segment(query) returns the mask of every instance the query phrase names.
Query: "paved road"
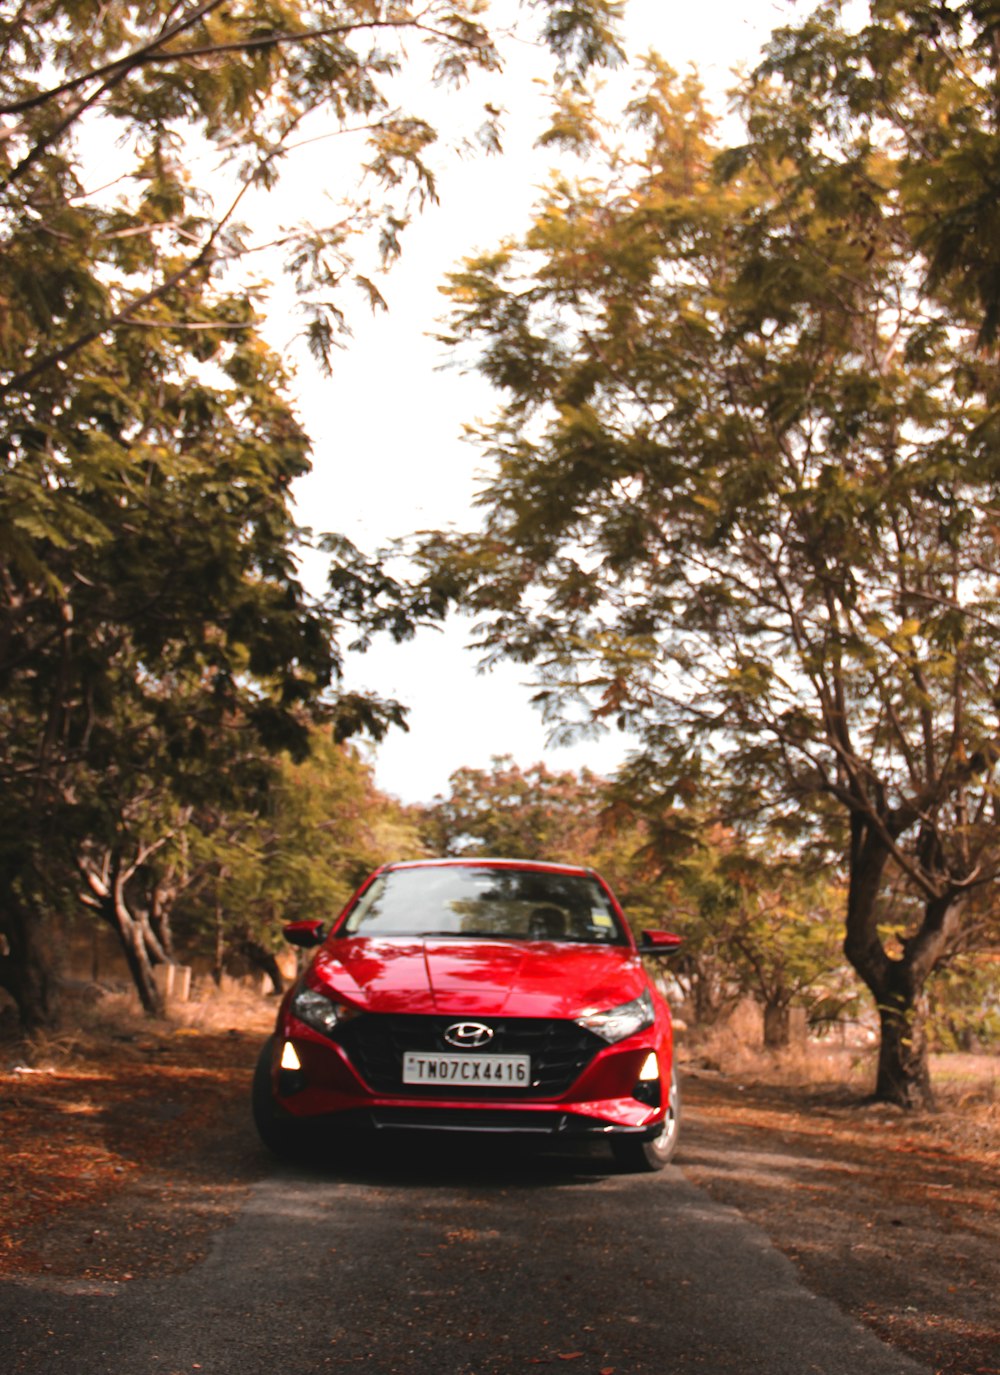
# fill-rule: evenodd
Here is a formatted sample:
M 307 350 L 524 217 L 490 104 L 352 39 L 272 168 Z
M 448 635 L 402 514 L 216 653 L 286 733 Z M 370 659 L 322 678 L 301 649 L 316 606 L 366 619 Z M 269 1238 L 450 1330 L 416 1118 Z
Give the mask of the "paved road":
M 367 1375 L 506 1375 L 547 1369 L 578 1375 L 682 1375 L 928 1375 L 926 1369 L 898 1355 L 800 1285 L 792 1266 L 737 1214 L 710 1201 L 675 1168 L 655 1177 L 623 1176 L 599 1160 L 490 1154 L 473 1163 L 450 1143 L 405 1160 L 383 1154 L 336 1169 L 279 1167 L 256 1187 L 234 1224 L 218 1235 L 206 1260 L 184 1276 L 105 1286 L 0 1281 L 0 1371 L 12 1375 L 261 1375 L 360 1371 Z

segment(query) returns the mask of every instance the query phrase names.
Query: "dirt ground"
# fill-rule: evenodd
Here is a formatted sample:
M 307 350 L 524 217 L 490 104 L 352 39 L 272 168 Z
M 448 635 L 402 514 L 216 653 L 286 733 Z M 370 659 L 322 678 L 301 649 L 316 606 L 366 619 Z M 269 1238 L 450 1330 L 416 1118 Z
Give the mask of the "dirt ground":
M 976 1103 L 944 1108 L 939 1113 L 912 1115 L 861 1101 L 856 1091 L 834 1086 L 809 1088 L 734 1079 L 691 1068 L 686 1079 L 687 1118 L 680 1164 L 690 1179 L 758 1224 L 802 1271 L 808 1289 L 831 1299 L 875 1330 L 883 1340 L 911 1354 L 940 1375 L 1000 1375 L 1000 1157 L 997 1114 Z
M 984 1061 L 949 1090 L 941 1112 L 915 1115 L 870 1105 L 854 1083 L 795 1084 L 771 1065 L 733 1073 L 691 1054 L 686 1056 L 684 1134 L 677 1162 L 691 1180 L 759 1225 L 800 1269 L 810 1290 L 830 1298 L 940 1375 L 1000 1375 L 1000 1106 L 995 1062 Z M 270 1013 L 259 1005 L 231 1009 L 233 1026 L 112 1021 L 24 1056 L 15 1044 L 0 1045 L 0 1276 L 34 1276 L 43 1284 L 108 1284 L 186 1270 L 203 1256 L 211 1236 L 231 1215 L 270 1163 L 249 1125 L 248 1080 Z

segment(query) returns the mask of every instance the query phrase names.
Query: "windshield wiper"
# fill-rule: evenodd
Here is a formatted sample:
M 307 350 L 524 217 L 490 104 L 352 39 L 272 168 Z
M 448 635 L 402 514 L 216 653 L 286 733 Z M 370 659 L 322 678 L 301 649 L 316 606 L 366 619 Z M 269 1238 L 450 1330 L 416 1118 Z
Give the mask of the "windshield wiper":
M 434 938 L 449 939 L 481 939 L 504 940 L 523 940 L 528 938 L 516 934 L 488 931 L 428 931 L 419 933 L 419 938 L 430 939 Z

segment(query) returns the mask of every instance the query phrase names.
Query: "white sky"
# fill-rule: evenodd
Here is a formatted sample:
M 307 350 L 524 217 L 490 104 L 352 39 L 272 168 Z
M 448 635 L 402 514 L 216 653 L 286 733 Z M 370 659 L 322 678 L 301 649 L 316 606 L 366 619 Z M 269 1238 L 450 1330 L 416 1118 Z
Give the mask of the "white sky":
M 552 158 L 532 150 L 544 114 L 531 76 L 546 66 L 526 47 L 511 59 L 496 101 L 508 110 L 504 157 L 455 162 L 440 175 L 440 203 L 406 232 L 402 258 L 381 285 L 390 307 L 388 314 L 356 316 L 351 347 L 336 357 L 333 376 L 324 379 L 306 359 L 298 362 L 297 392 L 301 415 L 314 444 L 314 472 L 297 490 L 299 519 L 316 530 L 343 533 L 365 551 L 420 528 L 473 528 L 477 522 L 471 507 L 480 455 L 461 439 L 462 426 L 490 414 L 495 400 L 481 378 L 443 370 L 444 352 L 430 337 L 444 304 L 437 287 L 460 258 L 526 227 L 535 192 Z M 543 759 L 552 769 L 591 769 L 609 774 L 625 756 L 629 742 L 617 733 L 571 747 L 547 748 L 545 726 L 529 702 L 526 668 L 509 664 L 483 676 L 465 645 L 467 628 L 456 622 L 441 632 L 427 631 L 404 645 L 378 644 L 366 655 L 350 659 L 346 686 L 399 698 L 410 707 L 408 735 L 396 730 L 373 754 L 379 787 L 407 802 L 426 801 L 447 790 L 449 774 L 461 765 L 488 767 L 492 755 L 511 754 L 523 767 Z M 751 65 L 772 28 L 788 20 L 792 6 L 785 0 L 704 0 L 697 6 L 671 0 L 628 0 L 628 47 L 633 55 L 654 47 L 679 71 L 693 63 L 720 106 L 737 64 Z M 271 313 L 269 335 L 283 351 L 295 354 L 296 320 L 278 305 Z M 462 102 L 451 96 L 436 114 L 443 136 L 450 120 L 462 121 Z M 299 196 L 310 181 L 309 167 L 300 168 Z

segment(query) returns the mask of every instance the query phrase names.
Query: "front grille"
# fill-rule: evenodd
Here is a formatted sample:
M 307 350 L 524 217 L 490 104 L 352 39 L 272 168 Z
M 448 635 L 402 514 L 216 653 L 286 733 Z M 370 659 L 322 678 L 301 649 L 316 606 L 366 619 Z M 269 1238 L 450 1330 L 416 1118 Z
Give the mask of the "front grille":
M 449 1085 L 402 1086 L 402 1061 L 406 1051 L 457 1053 L 444 1039 L 444 1031 L 455 1023 L 456 1017 L 376 1014 L 366 1013 L 342 1025 L 336 1037 L 365 1081 L 378 1093 L 433 1098 L 550 1098 L 566 1091 L 605 1042 L 572 1021 L 525 1018 L 481 1018 L 495 1033 L 487 1051 L 472 1053 L 527 1054 L 531 1059 L 531 1083 L 525 1086 L 480 1087 Z

